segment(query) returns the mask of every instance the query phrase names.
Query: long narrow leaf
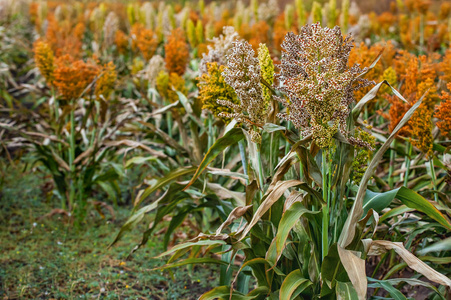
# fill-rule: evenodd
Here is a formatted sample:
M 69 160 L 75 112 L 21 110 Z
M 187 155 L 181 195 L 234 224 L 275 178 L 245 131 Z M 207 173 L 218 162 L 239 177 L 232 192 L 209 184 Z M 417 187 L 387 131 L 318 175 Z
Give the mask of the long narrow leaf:
M 185 190 L 195 182 L 200 175 L 217 156 L 228 147 L 236 143 L 245 137 L 241 128 L 233 128 L 222 137 L 217 140 L 208 151 L 201 163 L 197 169 L 193 177 L 190 181 L 185 188 Z
M 405 125 L 420 105 L 426 93 L 406 112 L 406 113 L 391 134 L 387 140 L 377 152 L 374 156 L 363 176 L 354 202 L 339 238 L 339 245 L 344 248 L 350 244 L 354 237 L 356 228 L 355 227 L 358 221 L 363 214 L 363 199 L 367 189 L 368 181 L 369 181 L 385 152 L 390 146 L 399 130 Z

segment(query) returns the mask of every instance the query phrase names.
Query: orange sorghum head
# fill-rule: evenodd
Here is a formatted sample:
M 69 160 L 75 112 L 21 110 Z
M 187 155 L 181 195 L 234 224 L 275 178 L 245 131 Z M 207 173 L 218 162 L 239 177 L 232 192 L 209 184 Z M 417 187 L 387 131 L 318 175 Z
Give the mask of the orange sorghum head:
M 116 67 L 115 66 L 113 62 L 109 62 L 109 63 L 103 66 L 100 74 L 96 84 L 95 93 L 97 99 L 98 99 L 103 96 L 103 99 L 107 100 L 112 91 L 114 90 L 117 77 Z
M 420 151 L 424 153 L 428 156 L 432 155 L 433 140 L 432 131 L 433 127 L 432 120 L 432 111 L 426 106 L 422 104 L 417 110 L 412 117 L 411 122 L 413 123 L 411 137 L 411 144 L 420 149 Z
M 58 22 L 54 16 L 55 15 L 50 14 L 47 19 L 48 23 L 45 39 L 49 44 L 57 57 L 67 54 L 71 55 L 73 57 L 79 57 L 81 52 L 83 35 L 85 31 L 85 27 L 83 23 L 79 22 L 75 24 L 69 19 L 63 21 L 65 22 Z
M 385 97 L 390 104 L 390 106 L 388 114 L 382 113 L 380 114 L 389 120 L 389 131 L 392 132 L 404 115 L 407 110 L 411 107 L 410 103 L 406 103 L 401 100 L 393 95 L 386 94 Z M 403 136 L 408 136 L 410 131 L 408 126 L 406 124 L 397 134 Z
M 282 51 L 282 43 L 285 37 L 288 32 L 285 27 L 284 24 L 284 20 L 283 16 L 279 16 L 274 23 L 273 38 L 274 49 L 278 50 L 279 52 Z
M 447 19 L 451 10 L 451 3 L 447 2 L 443 2 L 440 7 L 439 17 L 442 21 L 443 20 Z
M 269 40 L 269 31 L 270 29 L 268 24 L 264 21 L 259 21 L 259 22 L 255 24 L 251 27 L 252 37 L 249 41 L 253 48 L 255 52 L 256 51 L 261 43 L 267 44 Z
M 115 36 L 115 42 L 117 49 L 120 54 L 125 54 L 129 45 L 129 41 L 127 35 L 121 30 L 117 30 Z
M 451 96 L 448 92 L 442 91 L 442 94 L 440 98 L 442 100 L 440 104 L 436 106 L 435 107 L 435 117 L 440 120 L 437 122 L 437 126 L 440 130 L 442 135 L 448 138 L 451 138 Z M 448 89 L 451 90 L 451 83 L 448 83 Z
M 132 44 L 134 48 L 138 48 L 142 54 L 145 60 L 149 60 L 154 54 L 158 45 L 158 40 L 156 35 L 151 29 L 147 29 L 144 25 L 139 23 L 135 23 L 131 30 L 131 35 L 133 43 Z
M 424 14 L 427 12 L 431 4 L 431 1 L 429 0 L 416 0 L 415 3 L 415 7 L 419 13 Z
M 53 52 L 49 45 L 45 42 L 39 40 L 34 43 L 34 47 L 35 57 L 34 55 L 35 62 L 41 74 L 46 80 L 49 85 L 53 85 L 54 77 L 54 72 L 55 68 L 54 63 L 54 57 Z
M 433 79 L 429 78 L 425 81 L 420 83 L 418 86 L 416 98 L 419 99 L 424 95 L 423 102 L 414 114 L 408 124 L 411 130 L 411 141 L 413 145 L 420 149 L 420 151 L 429 156 L 432 155 L 433 138 L 432 133 L 433 126 L 432 121 L 432 116 L 435 103 L 438 99 L 437 92 Z
M 439 78 L 446 82 L 451 82 L 451 49 L 448 49 L 445 54 L 443 58 L 442 62 L 439 63 L 439 66 L 442 74 Z
M 188 45 L 185 40 L 185 36 L 182 29 L 178 28 L 172 31 L 165 46 L 165 57 L 166 67 L 169 73 L 175 73 L 182 76 L 185 72 L 189 59 L 189 50 Z
M 65 100 L 77 99 L 99 73 L 99 67 L 91 63 L 87 63 L 82 60 L 76 60 L 69 55 L 63 55 L 56 60 L 55 79 L 54 84 Z

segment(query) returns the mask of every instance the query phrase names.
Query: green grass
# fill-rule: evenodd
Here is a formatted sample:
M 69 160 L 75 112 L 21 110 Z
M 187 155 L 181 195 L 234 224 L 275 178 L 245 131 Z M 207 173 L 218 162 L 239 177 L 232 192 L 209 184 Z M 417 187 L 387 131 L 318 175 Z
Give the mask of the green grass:
M 0 299 L 7 299 L 129 299 L 197 299 L 201 294 L 217 284 L 218 269 L 211 266 L 201 266 L 191 270 L 184 268 L 175 269 L 173 274 L 167 272 L 155 271 L 151 269 L 162 265 L 165 261 L 152 258 L 163 251 L 161 234 L 153 236 L 147 246 L 136 252 L 131 259 L 127 260 L 130 251 L 139 239 L 143 228 L 139 228 L 125 236 L 117 245 L 110 249 L 106 248 L 112 241 L 130 211 L 129 207 L 115 208 L 116 220 L 106 213 L 104 219 L 95 211 L 91 211 L 83 228 L 77 231 L 67 224 L 65 217 L 57 214 L 50 217 L 41 218 L 58 205 L 54 198 L 46 194 L 46 185 L 51 180 L 38 172 L 23 172 L 18 168 L 9 167 L 1 174 L 0 192 Z

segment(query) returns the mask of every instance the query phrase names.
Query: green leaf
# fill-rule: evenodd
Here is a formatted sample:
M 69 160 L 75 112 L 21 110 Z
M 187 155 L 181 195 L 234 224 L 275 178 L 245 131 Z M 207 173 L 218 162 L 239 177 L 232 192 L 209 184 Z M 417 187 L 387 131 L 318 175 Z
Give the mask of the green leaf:
M 195 246 L 211 246 L 215 245 L 217 246 L 226 244 L 226 242 L 221 240 L 200 240 L 196 242 L 188 242 L 177 245 L 173 247 L 169 250 L 162 253 L 155 257 L 159 258 L 173 253 L 179 250 Z
M 192 107 L 187 98 L 184 94 L 179 91 L 176 91 L 177 94 L 179 98 L 179 100 L 185 109 L 186 113 L 188 116 L 190 118 L 199 126 L 202 128 L 204 127 L 202 121 L 195 115 Z
M 410 212 L 414 210 L 410 208 L 405 205 L 402 205 L 392 209 L 384 214 L 380 217 L 379 222 L 383 222 L 385 220 L 398 215 L 403 214 L 406 212 Z
M 424 213 L 430 217 L 435 220 L 449 230 L 451 230 L 451 225 L 441 212 L 432 204 L 417 193 L 409 189 L 402 187 L 398 193 L 397 192 L 396 198 L 400 200 L 404 204 L 409 207 L 417 210 Z
M 254 271 L 255 276 L 256 276 L 259 281 L 259 284 L 263 284 L 263 283 L 268 286 L 270 286 L 270 284 L 267 277 L 263 278 L 260 276 L 262 272 L 266 272 L 268 268 L 273 266 L 269 261 L 263 258 L 255 258 L 245 262 L 240 268 L 237 275 L 236 276 L 247 266 L 251 267 Z M 259 266 L 263 265 L 263 268 L 257 268 L 257 266 L 261 267 Z
M 399 188 L 393 190 L 382 193 L 373 192 L 369 190 L 367 190 L 363 200 L 363 215 L 366 215 L 369 210 L 372 209 L 379 213 L 391 203 L 396 196 L 399 190 Z
M 194 183 L 200 175 L 217 156 L 228 147 L 236 143 L 245 137 L 241 128 L 233 128 L 222 137 L 216 140 L 216 141 L 208 151 L 201 163 L 197 169 L 193 177 L 185 188 L 186 189 Z
M 159 179 L 152 185 L 146 188 L 142 194 L 137 197 L 134 204 L 135 208 L 145 199 L 154 192 L 159 189 L 165 186 L 174 181 L 179 177 L 193 173 L 196 169 L 193 167 L 189 167 L 191 168 L 179 168 L 171 172 L 165 176 Z
M 424 213 L 438 222 L 445 227 L 451 230 L 451 225 L 442 213 L 427 200 L 417 193 L 405 187 L 401 187 L 397 189 L 382 193 L 376 193 L 368 190 L 363 201 L 363 211 L 365 215 L 370 208 L 379 212 L 390 205 L 391 202 L 396 198 L 400 200 L 408 208 L 417 210 Z M 397 208 L 402 211 L 408 211 L 405 209 Z M 386 219 L 386 217 L 382 216 L 381 221 Z
M 117 195 L 115 190 L 112 185 L 114 183 L 110 182 L 105 182 L 101 181 L 103 182 L 98 182 L 99 186 L 107 193 L 109 198 L 113 200 L 113 203 L 117 203 Z
M 348 277 L 345 269 L 340 260 L 340 257 L 338 252 L 337 243 L 335 243 L 330 246 L 328 253 L 324 259 L 321 265 L 321 276 L 325 283 L 322 288 L 321 295 L 326 292 L 330 289 L 333 289 L 338 281 L 349 281 L 349 277 Z
M 288 210 L 286 210 L 281 219 L 277 228 L 277 234 L 271 243 L 276 245 L 276 247 L 269 247 L 266 257 L 271 263 L 273 266 L 277 262 L 283 250 L 286 241 L 291 230 L 300 219 L 304 213 L 313 214 L 319 213 L 308 210 L 303 206 L 301 202 L 296 202 L 290 206 Z
M 160 267 L 155 268 L 152 270 L 163 270 L 171 268 L 173 268 L 186 265 L 207 263 L 225 265 L 229 265 L 229 263 L 224 261 L 212 258 L 187 258 L 189 259 L 182 260 L 174 263 L 168 264 L 166 264 Z
M 277 200 L 283 195 L 285 191 L 291 187 L 298 187 L 301 189 L 306 191 L 312 195 L 317 197 L 317 192 L 313 190 L 310 186 L 303 182 L 298 180 L 289 180 L 285 181 L 281 181 L 277 182 L 275 186 L 271 189 L 268 188 L 268 191 L 264 198 L 264 200 L 258 208 L 254 214 L 252 220 L 248 224 L 241 235 L 240 240 L 246 237 L 246 236 L 252 228 Z
M 283 126 L 278 125 L 271 123 L 265 123 L 262 129 L 266 132 L 270 133 L 278 131 L 283 131 L 287 130 L 287 128 Z
M 433 252 L 450 251 L 451 249 L 451 237 L 448 238 L 443 240 L 442 240 L 431 245 L 417 252 L 419 255 L 423 255 L 427 253 Z
M 398 300 L 407 300 L 407 299 L 403 294 L 387 281 L 378 281 L 369 285 L 369 287 L 371 287 L 375 288 L 380 287 L 387 291 L 393 299 Z
M 176 202 L 180 200 L 189 196 L 187 193 L 181 192 L 182 185 L 174 184 L 169 187 L 169 188 L 161 197 L 154 202 L 136 211 L 133 211 L 131 216 L 121 228 L 118 234 L 115 239 L 109 247 L 113 246 L 116 242 L 120 240 L 125 233 L 129 231 L 133 228 L 143 219 L 144 215 L 150 212 L 155 209 L 159 208 L 162 203 L 166 206 L 172 202 Z M 142 242 L 136 249 L 143 245 L 148 240 L 144 237 Z M 153 229 L 155 225 L 144 233 L 145 237 L 146 233 Z M 159 219 L 154 221 L 158 224 Z
M 137 156 L 139 157 L 134 157 L 128 160 L 125 165 L 125 168 L 129 168 L 132 164 L 139 165 L 149 161 L 156 161 L 157 159 L 157 158 L 153 156 L 149 156 L 145 157 Z
M 301 270 L 295 270 L 288 274 L 283 282 L 280 289 L 279 294 L 279 299 L 289 300 L 293 299 L 313 283 L 307 279 L 303 278 L 302 275 Z
M 216 299 L 227 300 L 231 299 L 232 300 L 250 300 L 255 299 L 259 296 L 263 294 L 267 294 L 268 293 L 267 289 L 258 288 L 252 291 L 247 295 L 234 291 L 228 286 L 221 286 L 213 289 L 203 294 L 198 300 L 211 300 Z
M 351 282 L 343 282 L 337 281 L 336 289 L 337 297 L 338 300 L 359 300 L 359 298 Z
M 372 278 L 368 278 L 369 282 L 380 283 L 385 282 L 391 285 L 397 285 L 403 282 L 407 283 L 412 286 L 423 286 L 428 288 L 434 291 L 440 298 L 444 300 L 445 299 L 440 293 L 438 289 L 430 283 L 413 278 L 398 278 L 383 280 L 377 280 Z
M 158 205 L 158 201 L 155 201 L 155 202 L 149 205 L 143 207 L 134 213 L 126 222 L 121 228 L 115 239 L 109 246 L 110 247 L 112 246 L 120 240 L 126 232 L 130 231 L 133 228 L 142 220 L 145 214 L 155 209 Z

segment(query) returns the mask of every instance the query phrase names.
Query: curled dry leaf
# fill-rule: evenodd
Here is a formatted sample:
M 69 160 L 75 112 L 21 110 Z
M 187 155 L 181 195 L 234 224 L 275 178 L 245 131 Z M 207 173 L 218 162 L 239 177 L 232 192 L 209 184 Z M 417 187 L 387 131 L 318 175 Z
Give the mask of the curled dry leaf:
M 225 222 L 218 228 L 215 235 L 218 236 L 225 227 L 229 225 L 236 219 L 241 217 L 246 213 L 248 209 L 252 207 L 254 205 L 250 205 L 246 206 L 243 206 L 237 207 L 234 209 L 232 211 L 229 215 Z
M 337 247 L 341 262 L 343 265 L 357 293 L 360 300 L 364 299 L 367 291 L 367 279 L 365 271 L 365 261 L 349 250 L 344 249 L 338 245 Z
M 451 289 L 451 279 L 440 273 L 436 271 L 432 268 L 426 264 L 414 255 L 405 248 L 402 243 L 398 242 L 385 241 L 372 241 L 369 247 L 368 255 L 379 255 L 388 251 L 389 250 L 393 250 L 406 262 L 409 267 L 425 276 L 427 278 L 432 281 L 440 284 L 444 286 L 449 290 Z

